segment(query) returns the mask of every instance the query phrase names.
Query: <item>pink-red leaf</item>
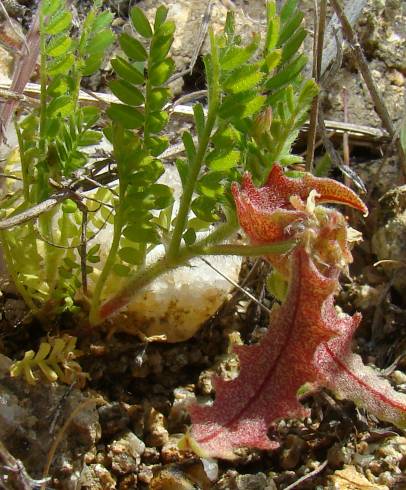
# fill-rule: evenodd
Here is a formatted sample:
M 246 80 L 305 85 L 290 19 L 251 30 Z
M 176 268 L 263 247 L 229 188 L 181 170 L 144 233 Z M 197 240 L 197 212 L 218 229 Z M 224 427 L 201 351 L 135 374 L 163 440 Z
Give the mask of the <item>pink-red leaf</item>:
M 339 332 L 340 335 L 320 345 L 316 352 L 315 361 L 320 378 L 320 383 L 329 388 L 340 398 L 350 399 L 380 419 L 391 423 L 402 428 L 406 428 L 406 395 L 398 392 L 393 389 L 387 380 L 382 378 L 375 369 L 364 365 L 360 356 L 351 352 L 351 343 L 353 332 L 357 325 L 356 323 Z
M 347 205 L 367 214 L 367 208 L 360 198 L 348 187 L 334 180 L 327 178 L 318 178 L 307 173 L 301 178 L 290 178 L 285 176 L 280 165 L 274 164 L 265 185 L 259 188 L 254 187 L 250 174 L 246 173 L 243 178 L 240 190 L 237 184 L 233 184 L 232 191 L 236 204 L 239 221 L 241 226 L 254 243 L 269 243 L 289 238 L 291 234 L 287 225 L 305 218 L 306 214 L 295 209 L 291 202 L 291 198 L 295 196 L 306 202 L 312 190 L 316 191 L 316 203 L 337 203 Z
M 302 417 L 306 413 L 296 396 L 298 389 L 306 382 L 315 380 L 317 376 L 313 363 L 314 352 L 321 342 L 329 340 L 337 329 L 331 323 L 335 312 L 331 311 L 332 303 L 329 299 L 337 287 L 337 271 L 331 271 L 331 277 L 323 276 L 317 269 L 303 248 L 298 247 L 292 257 L 292 267 L 290 287 L 285 302 L 278 308 L 273 311 L 270 329 L 259 344 L 251 346 L 244 346 L 235 348 L 240 360 L 240 374 L 235 380 L 227 381 L 217 378 L 215 383 L 216 389 L 216 398 L 212 406 L 193 405 L 190 409 L 193 424 L 190 435 L 193 441 L 193 448 L 205 456 L 230 458 L 234 449 L 243 446 L 271 449 L 278 446 L 277 442 L 268 440 L 267 433 L 268 427 L 279 418 L 286 417 Z M 336 315 L 334 321 L 340 321 Z

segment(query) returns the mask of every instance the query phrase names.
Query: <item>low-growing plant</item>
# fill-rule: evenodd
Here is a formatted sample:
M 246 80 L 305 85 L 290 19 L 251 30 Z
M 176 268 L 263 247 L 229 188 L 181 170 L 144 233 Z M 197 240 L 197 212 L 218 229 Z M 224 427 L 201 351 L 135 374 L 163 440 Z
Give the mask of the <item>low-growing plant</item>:
M 165 135 L 170 113 L 170 91 L 166 88 L 175 67 L 169 53 L 176 28 L 163 5 L 157 9 L 152 25 L 138 6 L 129 12 L 134 34 L 122 33 L 118 40 L 123 53 L 110 61 L 117 77 L 109 85 L 118 102 L 111 103 L 104 114 L 95 106 L 81 106 L 79 94 L 81 79 L 97 70 L 114 38 L 111 28 L 112 14 L 100 11 L 101 1 L 96 1 L 80 29 L 71 29 L 72 18 L 64 0 L 43 0 L 40 5 L 40 64 L 41 90 L 39 107 L 16 124 L 20 152 L 9 157 L 9 169 L 16 166 L 23 185 L 9 188 L 1 203 L 4 218 L 0 223 L 0 232 L 5 260 L 19 292 L 35 314 L 75 311 L 80 293 L 90 302 L 90 322 L 96 325 L 125 307 L 139 290 L 160 275 L 202 255 L 266 255 L 276 271 L 267 283 L 283 303 L 272 311 L 271 327 L 259 344 L 235 348 L 240 362 L 240 375 L 230 382 L 215 378 L 216 398 L 212 406 L 191 406 L 193 426 L 184 443 L 203 456 L 231 457 L 236 447 L 247 446 L 269 449 L 278 445 L 266 437 L 269 426 L 282 417 L 306 415 L 296 396 L 304 383 L 331 388 L 340 397 L 350 398 L 382 419 L 402 427 L 406 425 L 406 399 L 350 351 L 351 338 L 362 317 L 339 314 L 334 305 L 339 275 L 351 260 L 347 224 L 340 212 L 319 205 L 324 202 L 339 202 L 366 212 L 365 206 L 352 190 L 334 181 L 296 172 L 286 177 L 282 167 L 302 160 L 290 152 L 317 89 L 315 81 L 302 79 L 307 56 L 299 52 L 305 36 L 297 0 L 287 0 L 278 14 L 274 0 L 267 3 L 267 29 L 263 40 L 256 33 L 246 45 L 235 31 L 233 13 L 228 14 L 223 33 L 216 35 L 210 30 L 210 53 L 204 57 L 207 86 L 207 110 L 199 103 L 193 107 L 194 129 L 183 133 L 184 156 L 175 163 L 183 187 L 179 205 L 175 206 L 171 188 L 158 181 L 166 169 L 161 158 L 169 143 Z M 37 354 L 31 351 L 13 367 L 13 375 L 25 375 L 30 382 L 36 381 L 32 368 L 38 367 L 50 381 L 64 374 L 57 365 L 71 359 L 72 343 L 60 343 L 42 343 Z M 89 168 L 103 167 L 104 161 L 93 162 L 84 148 L 98 143 L 103 135 L 99 129 L 107 117 L 103 132 L 112 145 L 117 179 L 89 193 L 82 189 Z M 107 222 L 114 226 L 107 256 L 99 268 L 101 242 L 97 235 Z M 240 225 L 252 240 L 251 247 L 228 242 Z M 163 246 L 164 252 L 152 261 L 147 257 L 156 246 Z
M 12 377 L 24 377 L 28 384 L 35 384 L 39 378 L 38 374 L 42 374 L 42 379 L 46 379 L 49 383 L 58 380 L 67 384 L 77 383 L 80 387 L 84 385 L 88 375 L 82 372 L 81 368 L 76 360 L 82 353 L 76 349 L 77 338 L 66 335 L 62 337 L 50 338 L 48 342 L 41 342 L 37 352 L 31 350 L 25 352 L 23 359 L 13 363 L 10 368 L 10 373 Z
M 308 416 L 308 412 L 298 399 L 301 393 L 327 387 L 340 398 L 350 399 L 379 418 L 402 428 L 406 428 L 406 395 L 397 391 L 372 368 L 364 365 L 361 357 L 351 351 L 352 337 L 362 318 L 358 312 L 353 316 L 338 312 L 334 304 L 334 298 L 339 288 L 339 276 L 352 260 L 347 222 L 340 212 L 319 205 L 325 202 L 335 202 L 351 206 L 365 213 L 367 208 L 350 189 L 330 179 L 314 177 L 308 174 L 298 180 L 285 177 L 280 166 L 274 165 L 265 186 L 256 189 L 249 174 L 244 177 L 241 189 L 235 184 L 233 188 L 240 224 L 255 245 L 295 238 L 296 246 L 288 253 L 266 255 L 279 274 L 279 281 L 287 281 L 287 288 L 277 288 L 286 291 L 282 303 L 272 309 L 269 329 L 258 344 L 247 346 L 235 346 L 234 352 L 239 358 L 240 374 L 230 382 L 215 376 L 214 383 L 216 398 L 212 405 L 192 405 L 190 409 L 192 424 L 191 430 L 181 443 L 181 447 L 191 448 L 202 457 L 234 458 L 234 450 L 244 446 L 265 449 L 279 448 L 278 440 L 268 438 L 268 431 L 280 418 Z
M 228 14 L 223 34 L 215 35 L 210 30 L 210 53 L 204 57 L 207 86 L 207 111 L 200 102 L 194 106 L 194 130 L 182 133 L 185 156 L 175 162 L 183 188 L 178 209 L 173 203 L 172 189 L 158 181 L 166 169 L 160 157 L 169 144 L 165 134 L 170 112 L 170 91 L 166 86 L 176 66 L 169 55 L 175 31 L 175 24 L 167 18 L 167 8 L 158 7 L 152 25 L 140 8 L 134 7 L 129 14 L 135 34 L 123 33 L 118 37 L 122 54 L 110 60 L 116 76 L 109 88 L 120 101 L 111 103 L 104 114 L 94 106 L 82 106 L 79 97 L 80 80 L 99 68 L 105 52 L 115 38 L 109 26 L 113 16 L 107 11 L 101 12 L 98 0 L 80 28 L 71 30 L 72 17 L 63 0 L 45 0 L 40 3 L 40 60 L 41 88 L 40 107 L 15 124 L 19 140 L 18 174 L 22 177 L 22 187 L 4 197 L 1 203 L 4 215 L 9 219 L 44 203 L 52 202 L 52 209 L 39 215 L 38 222 L 31 221 L 0 232 L 4 254 L 12 278 L 32 311 L 38 314 L 45 309 L 47 314 L 76 309 L 75 302 L 80 293 L 90 301 L 90 323 L 98 324 L 124 307 L 139 289 L 164 272 L 185 264 L 191 257 L 207 254 L 259 254 L 264 251 L 225 243 L 239 228 L 230 191 L 231 182 L 240 180 L 244 171 L 249 170 L 257 184 L 264 181 L 274 161 L 285 165 L 302 160 L 291 153 L 291 147 L 304 121 L 317 87 L 313 80 L 304 80 L 301 73 L 307 58 L 300 50 L 305 34 L 296 0 L 288 0 L 278 14 L 274 0 L 267 3 L 267 26 L 264 40 L 256 33 L 246 45 L 235 30 L 233 13 Z M 84 175 L 91 161 L 84 147 L 98 143 L 102 135 L 96 128 L 108 117 L 103 132 L 113 146 L 112 158 L 116 166 L 116 181 L 93 192 L 75 192 L 81 185 L 67 187 L 75 176 Z M 96 235 L 108 221 L 114 226 L 107 258 L 100 265 L 100 244 Z M 166 252 L 152 261 L 146 257 L 158 245 L 163 245 Z M 288 249 L 291 243 L 265 247 Z M 198 233 L 206 230 L 204 238 Z

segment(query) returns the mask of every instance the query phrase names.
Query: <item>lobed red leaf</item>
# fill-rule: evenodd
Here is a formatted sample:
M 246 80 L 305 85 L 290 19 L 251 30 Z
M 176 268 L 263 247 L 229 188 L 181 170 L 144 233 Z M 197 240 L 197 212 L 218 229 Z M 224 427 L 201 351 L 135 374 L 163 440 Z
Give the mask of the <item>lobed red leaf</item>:
M 190 409 L 193 424 L 190 436 L 194 440 L 193 447 L 199 454 L 212 457 L 230 458 L 234 449 L 243 446 L 271 449 L 278 446 L 277 441 L 271 441 L 267 436 L 268 427 L 277 420 L 283 417 L 302 417 L 307 413 L 297 399 L 297 391 L 306 382 L 315 380 L 317 376 L 313 363 L 314 354 L 321 341 L 327 341 L 336 333 L 331 322 L 333 315 L 331 311 L 327 311 L 325 307 L 331 304 L 328 300 L 334 292 L 337 285 L 337 270 L 330 271 L 330 277 L 321 274 L 302 247 L 298 247 L 292 256 L 291 282 L 287 297 L 281 306 L 273 310 L 270 329 L 260 343 L 252 346 L 242 346 L 235 349 L 240 361 L 240 374 L 236 379 L 229 381 L 216 379 L 216 398 L 212 406 L 193 405 Z

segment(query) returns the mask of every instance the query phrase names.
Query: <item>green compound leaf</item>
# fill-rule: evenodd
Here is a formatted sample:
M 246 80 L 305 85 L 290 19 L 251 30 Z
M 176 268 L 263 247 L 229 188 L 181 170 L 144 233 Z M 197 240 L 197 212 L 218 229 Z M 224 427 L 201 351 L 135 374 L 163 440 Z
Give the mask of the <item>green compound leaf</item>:
M 196 148 L 193 139 L 192 135 L 187 131 L 184 131 L 182 135 L 182 139 L 184 146 L 189 162 L 193 162 L 195 158 L 196 154 Z
M 56 58 L 48 63 L 47 70 L 48 75 L 53 76 L 60 74 L 64 75 L 68 73 L 72 67 L 75 60 L 73 54 L 69 54 L 69 55 Z
M 299 27 L 303 21 L 304 15 L 301 11 L 296 11 L 292 18 L 285 24 L 284 24 L 279 37 L 277 46 L 280 47 L 288 40 Z
M 110 25 L 114 18 L 114 16 L 109 10 L 105 10 L 96 17 L 93 24 L 93 30 L 94 32 L 98 32 L 106 27 Z
M 141 127 L 144 123 L 144 115 L 139 111 L 135 108 L 120 104 L 112 103 L 106 112 L 110 118 L 120 124 L 125 128 L 130 129 L 137 129 Z
M 151 38 L 153 34 L 151 26 L 147 18 L 144 13 L 140 8 L 135 6 L 131 9 L 130 13 L 130 17 L 133 25 L 137 32 L 142 36 L 146 38 Z M 162 16 L 162 12 L 158 15 Z
M 144 253 L 141 250 L 134 247 L 124 247 L 119 250 L 118 254 L 121 260 L 131 265 L 141 265 L 143 262 L 144 257 Z
M 167 18 L 168 10 L 164 5 L 160 5 L 157 9 L 156 11 L 154 25 L 154 30 L 158 30 L 161 25 L 165 22 L 166 18 Z
M 73 103 L 71 97 L 67 95 L 62 95 L 57 97 L 51 101 L 47 108 L 47 113 L 49 117 L 54 117 L 58 114 L 64 116 L 70 114 L 73 108 Z
M 131 272 L 131 268 L 122 264 L 115 264 L 113 267 L 113 271 L 117 276 L 122 277 L 127 277 L 129 276 Z
M 81 146 L 86 146 L 95 145 L 99 143 L 102 137 L 102 133 L 98 131 L 90 130 L 86 130 L 80 137 L 78 141 L 78 145 Z
M 282 53 L 281 61 L 283 62 L 287 61 L 293 57 L 297 53 L 305 38 L 307 34 L 304 28 L 299 28 L 295 33 L 284 46 Z
M 249 60 L 253 55 L 258 48 L 258 44 L 259 36 L 256 36 L 255 41 L 245 47 L 231 46 L 227 49 L 226 48 L 220 57 L 220 66 L 223 71 L 228 71 L 233 70 L 241 66 Z
M 54 14 L 64 6 L 64 4 L 63 0 L 43 0 L 41 3 L 41 7 L 43 15 L 48 16 L 50 16 Z
M 135 190 L 131 189 L 128 193 L 128 204 L 139 211 L 140 208 L 146 210 L 157 209 L 164 209 L 173 203 L 173 197 L 171 189 L 167 186 L 163 184 L 153 184 L 142 190 Z
M 193 107 L 194 117 L 196 128 L 196 129 L 199 139 L 202 137 L 205 126 L 205 119 L 204 112 L 202 104 L 198 103 L 196 103 Z
M 159 111 L 161 112 L 153 112 L 149 113 L 148 118 L 146 122 L 146 129 L 153 133 L 158 133 L 163 130 L 167 123 L 169 119 L 169 117 L 168 113 L 164 111 Z
M 101 66 L 101 65 L 103 61 L 103 55 L 97 54 L 96 55 L 92 55 L 88 57 L 85 61 L 84 65 L 81 70 L 81 74 L 84 76 L 89 76 L 96 72 Z
M 218 221 L 219 217 L 216 211 L 217 203 L 216 199 L 213 199 L 206 196 L 200 196 L 193 200 L 191 207 L 196 217 L 204 221 L 209 222 L 213 222 Z
M 267 97 L 260 95 L 256 95 L 257 91 L 251 91 L 249 92 L 227 96 L 223 99 L 223 103 L 219 110 L 219 115 L 225 119 L 242 119 L 251 116 L 259 111 L 265 103 Z
M 156 156 L 158 156 L 166 150 L 169 146 L 169 141 L 167 137 L 163 136 L 153 136 L 144 141 L 147 147 L 150 151 L 151 155 Z
M 214 171 L 221 172 L 227 171 L 235 167 L 240 160 L 241 156 L 239 151 L 235 150 L 226 150 L 221 149 L 219 150 L 215 150 L 207 156 L 206 162 L 210 169 Z
M 303 69 L 307 63 L 307 57 L 303 54 L 301 54 L 293 61 L 285 67 L 274 76 L 265 83 L 265 88 L 268 90 L 277 88 L 291 82 Z
M 141 105 L 144 101 L 144 97 L 140 90 L 130 83 L 126 81 L 122 80 L 114 80 L 109 83 L 109 87 L 114 95 L 120 100 L 126 104 L 133 106 L 137 106 Z
M 280 17 L 283 24 L 284 23 L 297 11 L 298 1 L 299 0 L 286 0 L 286 1 L 283 6 L 280 13 Z
M 150 55 L 151 60 L 155 63 L 159 63 L 160 61 L 164 60 L 168 53 L 172 45 L 173 41 L 173 36 L 169 35 L 164 37 L 154 37 L 151 44 Z
M 168 101 L 170 97 L 170 90 L 167 88 L 153 88 L 150 93 L 149 104 L 151 111 L 160 111 L 165 105 Z
M 183 235 L 183 240 L 184 240 L 186 245 L 189 246 L 193 245 L 195 243 L 197 236 L 195 230 L 192 228 L 188 228 L 184 234 Z
M 122 78 L 128 82 L 138 85 L 144 84 L 144 76 L 142 72 L 137 68 L 133 65 L 121 57 L 118 57 L 112 60 L 111 59 L 111 64 L 116 73 Z
M 149 222 L 142 222 L 138 223 L 131 224 L 125 228 L 123 232 L 123 236 L 129 240 L 135 243 L 158 243 L 160 242 L 156 227 Z
M 267 31 L 265 42 L 265 47 L 264 51 L 266 55 L 267 54 L 272 52 L 276 46 L 278 41 L 280 30 L 280 17 L 276 15 L 276 6 L 274 1 L 269 1 L 267 4 L 267 18 L 268 22 Z
M 226 175 L 224 172 L 208 172 L 199 179 L 197 187 L 197 191 L 202 195 L 208 198 L 217 200 L 223 196 L 225 191 L 224 186 L 222 182 Z

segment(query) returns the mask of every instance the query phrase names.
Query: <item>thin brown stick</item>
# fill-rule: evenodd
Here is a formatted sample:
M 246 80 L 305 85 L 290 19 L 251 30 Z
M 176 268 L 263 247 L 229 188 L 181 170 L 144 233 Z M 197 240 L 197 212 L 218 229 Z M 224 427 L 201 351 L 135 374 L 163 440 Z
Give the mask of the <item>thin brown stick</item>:
M 343 32 L 346 39 L 347 40 L 354 55 L 355 60 L 367 86 L 375 106 L 376 111 L 381 120 L 383 125 L 392 138 L 395 134 L 395 130 L 388 111 L 372 77 L 367 61 L 359 42 L 357 34 L 354 31 L 345 13 L 338 0 L 330 0 L 331 3 L 341 23 Z
M 298 479 L 297 481 L 292 484 L 286 487 L 285 486 L 285 490 L 292 490 L 298 486 L 303 482 L 315 476 L 321 472 L 325 469 L 328 463 L 327 459 L 314 470 Z
M 261 308 L 267 313 L 270 314 L 272 311 L 263 304 L 253 295 L 242 287 L 235 281 L 233 280 L 223 273 L 217 268 L 211 264 L 208 260 L 203 257 L 200 257 L 200 259 L 221 276 L 225 279 L 242 293 L 253 301 Z
M 349 136 L 347 131 L 346 130 L 343 134 L 343 158 L 344 164 L 349 166 L 350 164 L 350 159 L 349 140 Z M 344 87 L 342 93 L 343 108 L 344 116 L 344 123 L 348 123 L 349 119 L 348 108 L 348 92 L 346 88 L 347 87 Z

